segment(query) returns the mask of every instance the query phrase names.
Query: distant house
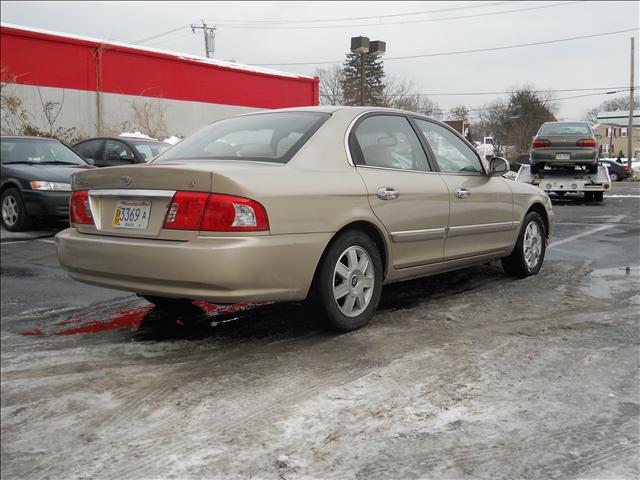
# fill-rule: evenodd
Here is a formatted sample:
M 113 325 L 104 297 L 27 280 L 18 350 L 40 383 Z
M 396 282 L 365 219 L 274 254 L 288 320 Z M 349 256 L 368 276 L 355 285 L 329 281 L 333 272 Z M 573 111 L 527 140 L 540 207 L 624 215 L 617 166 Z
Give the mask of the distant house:
M 621 150 L 624 158 L 628 158 L 628 121 L 629 111 L 618 111 L 614 112 L 600 112 L 597 117 L 598 123 L 592 127 L 598 140 L 601 157 L 610 158 L 617 157 Z M 638 158 L 638 153 L 640 150 L 640 110 L 634 110 L 633 117 L 632 140 L 632 145 L 633 157 Z

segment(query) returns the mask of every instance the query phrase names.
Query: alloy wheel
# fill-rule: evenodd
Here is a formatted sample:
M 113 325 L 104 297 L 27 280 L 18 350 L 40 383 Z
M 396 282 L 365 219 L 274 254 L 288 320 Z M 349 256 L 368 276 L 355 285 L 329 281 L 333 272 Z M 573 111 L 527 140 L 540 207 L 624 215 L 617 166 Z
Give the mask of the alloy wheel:
M 334 269 L 333 280 L 333 297 L 341 313 L 348 317 L 355 317 L 359 315 L 368 307 L 374 291 L 375 275 L 374 265 L 366 250 L 358 246 L 350 246 L 339 257 Z
M 530 270 L 534 270 L 540 260 L 542 249 L 542 237 L 540 227 L 535 221 L 531 221 L 526 228 L 523 242 L 525 263 Z
M 4 199 L 2 203 L 2 217 L 5 224 L 11 227 L 15 225 L 18 219 L 18 205 L 16 199 L 11 195 L 7 195 Z

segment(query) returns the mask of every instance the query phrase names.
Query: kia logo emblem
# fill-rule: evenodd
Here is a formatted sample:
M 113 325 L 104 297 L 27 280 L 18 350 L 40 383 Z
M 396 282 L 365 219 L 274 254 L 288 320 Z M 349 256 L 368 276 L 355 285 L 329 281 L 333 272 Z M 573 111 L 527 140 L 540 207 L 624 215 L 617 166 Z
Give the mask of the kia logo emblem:
M 120 182 L 126 185 L 130 184 L 132 180 L 131 177 L 127 176 L 121 176 L 119 180 L 120 180 Z

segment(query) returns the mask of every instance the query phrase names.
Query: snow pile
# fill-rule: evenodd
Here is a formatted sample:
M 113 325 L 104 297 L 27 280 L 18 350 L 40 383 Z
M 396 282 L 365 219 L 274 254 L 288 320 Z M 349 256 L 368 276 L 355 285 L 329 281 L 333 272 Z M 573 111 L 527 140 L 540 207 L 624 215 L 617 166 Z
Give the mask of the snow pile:
M 166 143 L 173 145 L 181 141 L 181 138 L 173 135 L 169 137 L 164 139 L 163 142 Z
M 134 131 L 136 132 L 124 132 L 119 135 L 121 137 L 138 138 L 155 140 L 157 140 L 149 136 L 138 131 Z

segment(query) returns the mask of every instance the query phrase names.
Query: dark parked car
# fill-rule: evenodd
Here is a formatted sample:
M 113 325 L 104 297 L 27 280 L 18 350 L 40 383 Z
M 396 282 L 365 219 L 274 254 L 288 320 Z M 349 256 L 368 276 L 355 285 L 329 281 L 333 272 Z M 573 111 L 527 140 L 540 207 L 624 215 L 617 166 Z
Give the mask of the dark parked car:
M 170 145 L 166 143 L 152 139 L 139 138 L 135 137 L 100 137 L 89 139 L 75 144 L 73 147 L 87 162 L 98 167 L 117 166 L 141 163 L 146 163 L 170 147 Z
M 524 153 L 519 155 L 518 155 L 516 159 L 509 162 L 510 164 L 510 170 L 516 172 L 518 172 L 521 166 L 524 165 L 530 165 L 530 154 L 528 153 Z
M 599 164 L 608 168 L 611 181 L 613 182 L 625 180 L 631 176 L 631 173 L 629 167 L 618 162 L 614 159 L 600 159 Z
M 71 149 L 56 140 L 47 138 L 18 136 L 2 136 L 0 140 L 1 186 L 2 224 L 7 230 L 18 231 L 28 229 L 34 216 L 61 219 L 68 219 L 71 174 L 91 167 Z

